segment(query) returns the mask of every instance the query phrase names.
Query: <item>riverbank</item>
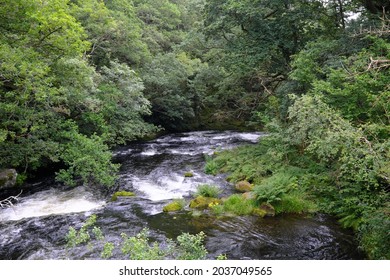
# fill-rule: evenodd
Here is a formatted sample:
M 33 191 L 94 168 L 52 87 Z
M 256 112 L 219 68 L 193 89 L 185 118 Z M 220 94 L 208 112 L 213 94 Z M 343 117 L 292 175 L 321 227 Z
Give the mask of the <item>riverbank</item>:
M 228 173 L 227 180 L 234 184 L 240 181 L 244 180 L 253 185 L 252 195 L 258 203 L 271 203 L 278 214 L 289 213 L 295 214 L 306 213 L 326 213 L 335 217 L 343 227 L 351 229 L 355 232 L 359 245 L 371 259 L 390 259 L 389 238 L 390 218 L 388 193 L 356 188 L 352 182 L 348 185 L 341 187 L 336 175 L 332 166 L 323 165 L 306 154 L 300 154 L 295 150 L 281 143 L 276 136 L 262 138 L 258 145 L 241 147 L 230 151 L 224 151 L 215 155 L 206 165 L 205 170 L 211 174 Z

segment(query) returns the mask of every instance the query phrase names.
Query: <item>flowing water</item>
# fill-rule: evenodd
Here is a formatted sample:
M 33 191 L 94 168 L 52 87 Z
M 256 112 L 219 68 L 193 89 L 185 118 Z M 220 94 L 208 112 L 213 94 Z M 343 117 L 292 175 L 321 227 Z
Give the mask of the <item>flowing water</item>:
M 81 186 L 74 188 L 61 187 L 50 180 L 40 182 L 21 195 L 21 200 L 11 208 L 0 210 L 0 259 L 98 259 L 102 244 L 92 246 L 81 246 L 75 249 L 67 249 L 65 237 L 70 226 L 77 228 L 92 214 L 96 214 L 98 218 L 97 224 L 102 230 L 108 241 L 120 244 L 120 234 L 135 235 L 145 227 L 149 228 L 151 239 L 162 242 L 167 238 L 175 238 L 183 232 L 196 233 L 203 231 L 207 234 L 205 244 L 211 259 L 220 254 L 226 254 L 229 259 L 359 259 L 364 258 L 358 250 L 352 232 L 341 229 L 335 220 L 328 216 L 319 214 L 312 217 L 288 215 L 265 219 L 250 216 L 234 217 L 218 217 L 206 212 L 200 215 L 193 215 L 188 209 L 173 214 L 162 212 L 163 206 L 175 198 L 189 199 L 199 184 L 209 184 L 221 186 L 225 195 L 233 193 L 233 188 L 226 181 L 223 175 L 213 176 L 204 174 L 205 156 L 222 149 L 229 149 L 242 144 L 253 144 L 260 140 L 264 135 L 260 133 L 251 133 L 203 131 L 168 135 L 150 142 L 138 143 L 119 149 L 115 152 L 115 160 L 121 163 L 120 188 L 134 192 L 137 197 L 127 198 L 121 197 L 115 202 L 110 202 L 110 194 L 100 192 L 93 188 Z M 191 172 L 195 175 L 189 179 L 183 176 L 187 172 Z M 123 258 L 119 251 L 115 251 L 114 258 Z

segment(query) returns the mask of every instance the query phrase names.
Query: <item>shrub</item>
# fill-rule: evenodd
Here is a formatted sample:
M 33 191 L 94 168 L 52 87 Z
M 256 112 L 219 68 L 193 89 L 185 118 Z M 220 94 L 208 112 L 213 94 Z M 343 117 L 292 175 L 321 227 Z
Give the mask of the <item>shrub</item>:
M 283 196 L 296 186 L 297 178 L 292 176 L 288 173 L 280 172 L 281 173 L 276 173 L 272 176 L 268 178 L 263 180 L 260 184 L 255 187 L 253 191 L 256 197 L 259 202 L 266 202 L 272 204 L 276 202 L 281 201 Z
M 120 246 L 122 254 L 131 260 L 159 260 L 168 259 L 191 260 L 202 260 L 206 259 L 208 253 L 203 244 L 206 236 L 203 232 L 193 235 L 188 233 L 184 233 L 178 236 L 176 241 L 167 238 L 163 243 L 153 242 L 149 241 L 149 230 L 146 228 L 134 236 L 129 237 L 123 233 L 121 234 L 122 242 Z M 94 226 L 96 222 L 97 216 L 93 214 L 82 226 L 78 231 L 71 226 L 66 237 L 67 243 L 67 247 L 71 248 L 88 243 L 89 250 L 93 248 L 94 242 L 98 241 L 98 245 L 102 246 L 101 258 L 107 259 L 113 257 L 113 251 L 118 245 L 109 242 L 105 242 L 105 237 L 99 227 Z

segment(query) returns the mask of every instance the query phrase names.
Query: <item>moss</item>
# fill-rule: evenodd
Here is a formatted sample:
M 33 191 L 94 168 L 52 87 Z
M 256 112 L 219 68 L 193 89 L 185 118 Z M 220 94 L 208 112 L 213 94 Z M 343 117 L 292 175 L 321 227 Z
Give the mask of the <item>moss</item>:
M 184 177 L 188 178 L 193 177 L 194 177 L 194 174 L 191 172 L 186 172 L 184 175 Z
M 174 212 L 182 210 L 184 208 L 185 202 L 182 200 L 176 200 L 163 207 L 163 211 L 166 212 Z
M 265 216 L 272 217 L 274 217 L 276 213 L 275 208 L 269 203 L 262 203 L 259 208 L 261 210 L 265 212 Z
M 262 217 L 262 218 L 266 216 L 267 214 L 268 213 L 264 210 L 259 208 L 254 208 L 252 211 L 252 215 L 260 217 Z
M 112 196 L 111 201 L 117 201 L 118 197 L 132 197 L 136 195 L 132 192 L 124 191 L 119 191 L 117 192 Z
M 237 183 L 236 182 L 235 189 L 238 191 L 243 193 L 252 191 L 254 187 L 252 184 L 247 181 L 241 181 Z
M 190 208 L 199 209 L 206 209 L 218 204 L 221 204 L 222 202 L 220 199 L 209 197 L 198 196 L 190 202 Z

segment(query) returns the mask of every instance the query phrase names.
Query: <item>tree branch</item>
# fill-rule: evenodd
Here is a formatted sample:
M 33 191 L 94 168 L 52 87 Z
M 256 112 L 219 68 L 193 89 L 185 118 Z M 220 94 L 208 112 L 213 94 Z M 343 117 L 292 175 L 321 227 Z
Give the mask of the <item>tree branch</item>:
M 21 189 L 21 191 L 18 195 L 14 196 L 11 196 L 5 199 L 0 201 L 0 208 L 8 208 L 14 206 L 14 203 L 17 202 L 18 202 L 19 198 L 20 194 L 21 195 L 23 191 Z

